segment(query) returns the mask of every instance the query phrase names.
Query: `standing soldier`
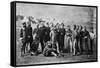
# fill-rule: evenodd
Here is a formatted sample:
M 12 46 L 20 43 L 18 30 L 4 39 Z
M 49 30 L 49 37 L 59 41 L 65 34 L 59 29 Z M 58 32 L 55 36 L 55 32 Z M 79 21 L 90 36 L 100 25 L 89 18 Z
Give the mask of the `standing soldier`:
M 51 42 L 56 43 L 56 34 L 55 27 L 53 27 L 51 28 L 50 37 L 50 41 L 53 41 Z
M 79 36 L 80 38 L 79 33 L 79 25 L 77 25 L 76 28 L 77 35 L 76 36 L 76 54 L 79 54 L 80 52 L 80 41 Z
M 39 36 L 41 45 L 42 53 L 44 49 L 44 41 L 45 31 L 45 27 L 43 23 L 42 22 L 39 26 Z
M 65 52 L 69 52 L 72 53 L 72 30 L 71 30 L 69 25 L 68 24 L 66 31 L 66 33 L 64 41 L 64 48 Z
M 76 25 L 73 25 L 73 29 L 72 38 L 72 42 L 73 46 L 72 44 L 73 48 L 73 55 L 77 54 L 76 53 L 76 47 L 77 41 L 76 43 L 77 39 L 76 41 L 77 32 L 76 29 Z
M 59 48 L 60 52 L 63 52 L 64 44 L 64 39 L 65 33 L 64 24 L 62 23 L 59 30 Z
M 79 29 L 79 44 L 78 45 L 80 49 L 80 54 L 83 54 L 83 31 L 82 30 L 83 28 L 80 24 Z
M 59 49 L 57 41 L 57 35 L 55 27 L 53 27 L 51 28 L 50 37 L 50 41 L 52 42 L 52 46 L 57 48 L 57 52 L 59 53 Z
M 92 27 L 90 30 L 90 53 L 92 56 L 93 52 L 93 48 L 95 44 L 94 43 L 95 35 Z
M 84 26 L 83 33 L 83 45 L 84 43 L 83 47 L 84 45 L 84 50 L 87 55 L 89 52 L 89 45 L 90 47 L 89 42 L 90 44 L 89 40 L 90 36 L 88 30 L 87 32 L 87 28 L 88 27 Z
M 50 41 L 50 30 L 49 23 L 46 23 L 45 31 L 44 42 L 47 43 L 45 42 Z
M 20 31 L 20 39 L 22 43 L 21 52 L 21 56 L 23 56 L 24 55 L 26 51 L 25 52 L 26 45 L 27 37 L 26 33 L 27 35 L 26 30 L 27 32 L 26 27 L 26 23 L 24 23 L 26 22 L 22 23 L 22 27 L 23 26 Z
M 59 23 L 56 24 L 56 30 L 55 28 L 56 34 L 56 39 L 58 47 L 58 53 L 59 51 L 60 42 L 59 38 L 60 40 L 59 35 Z
M 27 36 L 28 40 L 26 41 L 29 43 L 28 47 L 30 44 L 30 48 L 29 52 L 33 51 L 32 50 L 32 44 L 33 40 L 32 31 L 31 22 L 26 23 L 28 24 L 27 29 Z

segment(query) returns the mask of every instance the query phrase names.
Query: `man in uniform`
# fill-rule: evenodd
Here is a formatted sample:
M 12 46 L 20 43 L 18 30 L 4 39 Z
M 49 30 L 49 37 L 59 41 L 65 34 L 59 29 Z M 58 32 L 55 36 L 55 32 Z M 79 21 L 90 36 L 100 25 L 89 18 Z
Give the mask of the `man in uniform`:
M 95 35 L 93 29 L 94 28 L 90 28 L 90 51 L 89 49 L 91 56 L 93 53 L 93 48 L 95 44 L 94 43 Z
M 80 54 L 80 50 L 81 52 L 80 47 L 80 35 L 79 31 L 80 33 L 79 25 L 77 25 L 76 28 L 76 34 L 77 32 L 76 39 L 76 54 Z
M 83 28 L 80 24 L 78 34 L 79 38 L 79 42 L 78 46 L 80 54 L 84 53 L 83 52 L 83 31 L 82 30 Z
M 20 31 L 20 39 L 22 43 L 21 51 L 21 55 L 22 57 L 25 53 L 26 44 L 27 40 L 27 33 L 26 26 L 26 22 L 23 22 L 22 25 L 23 26 Z
M 50 29 L 48 21 L 46 24 L 45 30 L 44 28 L 45 33 L 44 40 L 45 44 L 47 41 L 50 41 Z
M 43 51 L 43 55 L 47 57 L 50 56 L 58 56 L 59 54 L 57 51 L 57 49 L 56 44 L 51 43 L 53 42 L 48 41 L 46 44 L 46 45 Z
M 88 27 L 84 26 L 83 35 L 83 45 L 84 43 L 83 47 L 84 45 L 84 50 L 87 55 L 89 53 L 89 49 L 90 45 L 89 44 L 90 42 L 89 41 L 90 35 L 88 31 L 87 32 L 87 28 Z
M 44 42 L 45 32 L 45 27 L 43 23 L 42 22 L 39 26 L 39 30 L 38 33 L 39 31 L 39 35 L 41 46 L 42 52 L 43 52 L 45 44 L 44 46 Z
M 59 48 L 60 52 L 63 52 L 64 44 L 64 39 L 65 33 L 64 24 L 62 23 L 59 30 Z
M 28 47 L 30 44 L 30 50 L 27 52 L 31 52 L 32 50 L 32 44 L 33 40 L 32 31 L 31 22 L 26 23 L 28 24 L 27 29 L 27 39 Z
M 68 25 L 66 31 L 64 43 L 64 51 L 70 53 L 72 53 L 72 31 L 70 27 L 70 25 Z
M 33 34 L 33 41 L 31 47 L 32 45 L 31 50 L 31 55 L 38 55 L 38 53 L 42 51 L 41 50 L 39 47 L 40 42 L 39 33 L 39 24 L 36 25 L 38 26 L 34 29 Z
M 56 42 L 58 46 L 58 52 L 60 52 L 59 48 L 60 44 L 59 30 L 60 29 L 59 26 L 59 22 L 58 24 L 57 22 L 55 31 L 56 33 Z
M 73 29 L 72 36 L 72 43 L 73 45 L 72 46 L 73 50 L 72 48 L 73 52 L 73 55 L 77 54 L 76 53 L 76 38 L 77 34 L 76 29 L 76 25 L 73 25 Z

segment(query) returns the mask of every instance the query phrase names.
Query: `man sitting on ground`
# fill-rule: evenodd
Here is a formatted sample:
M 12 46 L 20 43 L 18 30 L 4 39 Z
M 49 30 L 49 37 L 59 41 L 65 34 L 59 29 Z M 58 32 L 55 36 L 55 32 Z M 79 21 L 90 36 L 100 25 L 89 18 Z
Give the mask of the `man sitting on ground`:
M 46 44 L 45 49 L 44 47 L 43 55 L 47 57 L 50 56 L 58 56 L 60 54 L 57 52 L 56 45 L 53 45 L 49 40 Z M 55 47 L 54 48 L 54 46 L 55 46 Z

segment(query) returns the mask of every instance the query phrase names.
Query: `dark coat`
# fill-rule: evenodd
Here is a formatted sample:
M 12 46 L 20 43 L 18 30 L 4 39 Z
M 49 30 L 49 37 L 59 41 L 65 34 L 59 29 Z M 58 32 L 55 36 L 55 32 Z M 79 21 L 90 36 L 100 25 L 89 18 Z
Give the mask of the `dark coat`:
M 83 34 L 83 47 L 84 45 L 83 49 L 86 51 L 88 51 L 90 48 L 90 35 L 88 31 L 84 31 Z
M 32 31 L 32 27 L 30 26 L 28 26 L 26 30 L 27 40 L 27 42 L 32 42 L 33 40 Z
M 60 41 L 63 41 L 64 43 L 64 37 L 66 32 L 64 28 L 60 29 L 59 30 L 59 37 Z
M 26 28 L 21 28 L 20 33 L 20 38 L 22 38 L 22 43 L 25 43 L 27 40 L 26 41 L 27 37 L 27 28 L 25 27 Z
M 56 33 L 56 39 L 58 43 L 59 41 L 60 37 L 59 39 L 60 32 L 59 34 L 59 29 L 55 29 Z
M 66 32 L 64 28 L 60 29 L 59 30 L 59 43 L 58 41 L 59 45 L 59 50 L 62 51 L 63 51 L 64 43 L 65 32 Z
M 38 33 L 39 31 L 39 35 L 40 39 L 44 39 L 45 34 L 45 30 L 46 30 L 45 26 L 41 27 L 40 26 Z
M 44 40 L 45 42 L 50 41 L 50 27 L 45 27 L 45 31 L 44 29 L 45 33 L 44 36 Z

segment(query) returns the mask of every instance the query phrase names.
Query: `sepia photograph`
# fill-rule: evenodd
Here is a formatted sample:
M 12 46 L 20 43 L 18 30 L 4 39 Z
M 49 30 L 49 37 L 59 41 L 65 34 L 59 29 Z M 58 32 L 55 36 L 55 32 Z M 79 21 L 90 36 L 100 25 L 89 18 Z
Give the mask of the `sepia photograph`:
M 91 6 L 73 5 L 64 5 L 40 3 L 24 3 L 20 2 L 22 3 L 16 3 L 16 43 L 16 65 L 20 66 L 21 65 L 29 65 L 54 64 L 64 63 L 83 62 L 96 62 L 97 60 L 97 7 L 95 6 Z

